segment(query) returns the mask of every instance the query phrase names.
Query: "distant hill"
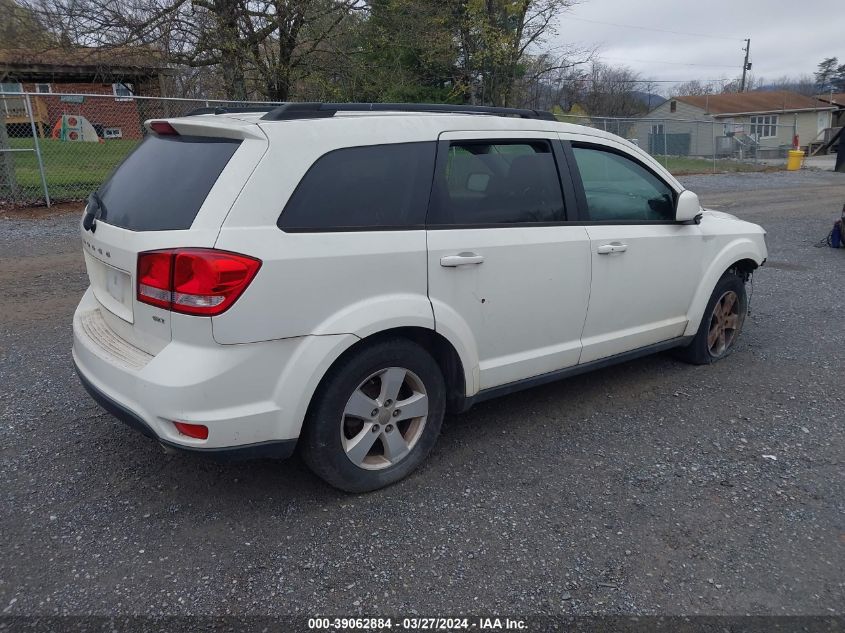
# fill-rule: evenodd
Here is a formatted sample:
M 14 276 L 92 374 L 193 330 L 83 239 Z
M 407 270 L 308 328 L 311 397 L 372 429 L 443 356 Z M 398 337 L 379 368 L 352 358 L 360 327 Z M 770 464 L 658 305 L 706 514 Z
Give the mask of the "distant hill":
M 649 110 L 651 110 L 663 104 L 667 99 L 659 95 L 642 91 L 633 91 L 632 96 L 643 103 Z

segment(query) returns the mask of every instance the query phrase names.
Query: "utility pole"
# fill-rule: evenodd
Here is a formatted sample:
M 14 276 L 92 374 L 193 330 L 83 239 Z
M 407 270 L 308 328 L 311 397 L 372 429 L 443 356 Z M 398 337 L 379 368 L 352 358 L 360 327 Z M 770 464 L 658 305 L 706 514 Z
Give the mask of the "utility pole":
M 747 71 L 751 69 L 751 63 L 749 63 L 750 47 L 750 37 L 745 40 L 746 45 L 744 49 L 745 53 L 742 72 L 741 87 L 740 92 L 744 92 L 746 85 L 746 75 Z

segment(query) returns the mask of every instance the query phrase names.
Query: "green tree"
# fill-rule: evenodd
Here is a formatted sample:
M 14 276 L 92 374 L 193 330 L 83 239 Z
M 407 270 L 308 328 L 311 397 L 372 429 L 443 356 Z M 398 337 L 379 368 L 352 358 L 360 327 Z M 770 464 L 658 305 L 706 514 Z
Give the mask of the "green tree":
M 517 80 L 525 73 L 525 65 L 532 50 L 543 44 L 548 36 L 554 32 L 555 19 L 574 4 L 576 0 L 456 0 L 453 5 L 453 19 L 457 29 L 459 77 L 467 98 L 471 103 L 509 106 L 513 100 L 513 90 Z
M 13 0 L 0 0 L 0 41 L 2 48 L 27 49 L 45 47 L 56 43 L 55 39 L 48 30 L 39 20 L 35 12 L 18 4 Z
M 371 0 L 368 18 L 361 31 L 362 59 L 366 76 L 364 94 L 366 100 L 389 102 L 446 102 L 462 99 L 454 84 L 454 67 L 457 51 L 450 23 L 451 0 Z
M 835 75 L 831 79 L 832 88 L 837 92 L 845 92 L 845 63 L 838 65 Z

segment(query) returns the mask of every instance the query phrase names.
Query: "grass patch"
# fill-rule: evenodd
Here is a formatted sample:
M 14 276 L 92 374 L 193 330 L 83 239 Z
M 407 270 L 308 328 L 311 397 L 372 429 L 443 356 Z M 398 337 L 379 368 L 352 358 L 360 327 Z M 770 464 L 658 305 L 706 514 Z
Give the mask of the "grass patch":
M 40 144 L 50 196 L 55 200 L 84 198 L 104 181 L 112 171 L 140 141 L 134 140 L 108 140 L 102 143 L 72 142 L 50 139 L 41 139 Z M 36 154 L 32 152 L 14 152 L 15 173 L 18 188 L 43 196 L 41 179 Z M 32 138 L 10 139 L 11 149 L 34 149 Z
M 664 166 L 674 175 L 684 175 L 710 173 L 714 173 L 714 161 L 710 159 L 672 156 L 653 156 L 657 161 Z M 770 166 L 725 159 L 716 159 L 715 164 L 715 173 L 734 172 L 759 172 L 771 170 Z

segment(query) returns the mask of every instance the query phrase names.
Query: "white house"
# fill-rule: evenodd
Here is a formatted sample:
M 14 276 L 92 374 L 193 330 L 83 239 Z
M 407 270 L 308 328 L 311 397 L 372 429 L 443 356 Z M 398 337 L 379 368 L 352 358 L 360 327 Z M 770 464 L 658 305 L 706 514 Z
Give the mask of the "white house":
M 752 92 L 673 97 L 647 114 L 636 126 L 637 140 L 641 147 L 653 154 L 704 156 L 756 156 L 764 158 L 781 156 L 792 145 L 794 135 L 798 134 L 800 146 L 805 147 L 831 126 L 831 113 L 837 109 L 835 105 L 790 91 L 756 91 Z

